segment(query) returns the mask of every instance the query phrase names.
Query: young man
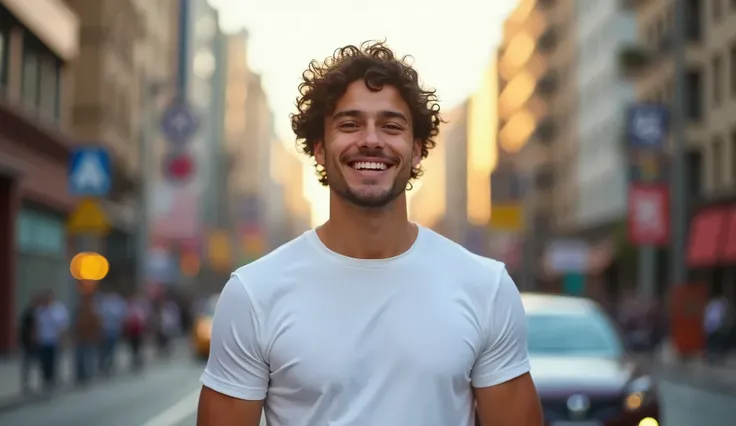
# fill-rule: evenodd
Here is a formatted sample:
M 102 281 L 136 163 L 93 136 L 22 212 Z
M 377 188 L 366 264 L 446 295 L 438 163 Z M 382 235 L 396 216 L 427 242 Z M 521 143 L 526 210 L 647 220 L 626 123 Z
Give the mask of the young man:
M 542 426 L 540 404 L 529 374 L 525 315 L 517 289 L 501 263 L 474 255 L 444 237 L 408 221 L 405 192 L 411 180 L 421 175 L 420 163 L 433 146 L 441 120 L 434 92 L 421 89 L 416 72 L 381 43 L 341 48 L 323 64 L 313 62 L 304 77 L 292 125 L 303 151 L 315 159 L 321 182 L 330 188 L 330 218 L 323 226 L 308 232 L 257 261 L 237 270 L 224 288 L 214 317 L 210 358 L 202 378 L 203 385 L 198 414 L 198 426 L 257 426 L 264 406 L 268 426 L 312 426 L 473 426 L 476 405 L 481 426 Z

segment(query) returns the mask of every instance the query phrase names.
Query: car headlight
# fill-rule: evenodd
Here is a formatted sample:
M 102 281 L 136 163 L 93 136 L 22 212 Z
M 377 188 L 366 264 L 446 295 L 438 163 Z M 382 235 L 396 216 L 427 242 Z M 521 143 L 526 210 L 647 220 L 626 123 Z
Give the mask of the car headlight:
M 651 400 L 654 389 L 654 383 L 650 376 L 642 376 L 630 382 L 627 387 L 626 395 L 624 401 L 624 408 L 629 411 L 636 411 Z

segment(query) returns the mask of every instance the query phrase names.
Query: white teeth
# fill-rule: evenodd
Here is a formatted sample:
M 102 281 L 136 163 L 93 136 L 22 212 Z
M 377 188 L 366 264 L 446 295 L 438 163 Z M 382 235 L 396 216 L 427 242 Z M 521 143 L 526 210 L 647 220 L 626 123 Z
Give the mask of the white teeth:
M 355 162 L 352 167 L 357 170 L 385 170 L 388 168 L 387 164 L 378 162 Z

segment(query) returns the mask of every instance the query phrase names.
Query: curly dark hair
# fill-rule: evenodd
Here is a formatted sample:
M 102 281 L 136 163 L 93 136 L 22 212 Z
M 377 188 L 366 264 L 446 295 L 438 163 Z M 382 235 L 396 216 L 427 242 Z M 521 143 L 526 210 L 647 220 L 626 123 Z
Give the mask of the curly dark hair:
M 435 139 L 439 132 L 439 126 L 443 121 L 440 114 L 440 107 L 435 89 L 425 90 L 420 85 L 417 73 L 409 63 L 410 55 L 398 59 L 384 41 L 366 41 L 359 46 L 349 45 L 338 49 L 322 62 L 312 60 L 302 75 L 303 81 L 299 86 L 300 95 L 296 100 L 297 112 L 290 115 L 291 123 L 299 150 L 308 156 L 313 157 L 315 144 L 324 140 L 324 119 L 333 113 L 337 102 L 344 94 L 351 83 L 362 79 L 370 90 L 378 91 L 386 85 L 395 87 L 409 107 L 412 118 L 413 137 L 421 141 L 421 157 L 425 159 L 436 144 Z M 322 185 L 327 186 L 326 170 L 315 162 L 317 174 Z M 420 177 L 423 171 L 420 165 L 411 170 L 411 180 Z

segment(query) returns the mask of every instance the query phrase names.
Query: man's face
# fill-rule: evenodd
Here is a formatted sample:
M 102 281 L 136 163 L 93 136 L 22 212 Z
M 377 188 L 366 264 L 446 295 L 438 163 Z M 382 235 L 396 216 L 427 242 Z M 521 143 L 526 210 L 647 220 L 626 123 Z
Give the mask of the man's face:
M 333 114 L 325 119 L 325 140 L 315 146 L 316 162 L 325 168 L 329 187 L 342 198 L 360 207 L 377 208 L 387 205 L 404 192 L 411 176 L 411 170 L 421 161 L 419 141 L 413 139 L 412 119 L 408 106 L 396 88 L 388 85 L 376 93 L 368 89 L 362 79 L 349 85 L 347 91 L 338 101 Z

